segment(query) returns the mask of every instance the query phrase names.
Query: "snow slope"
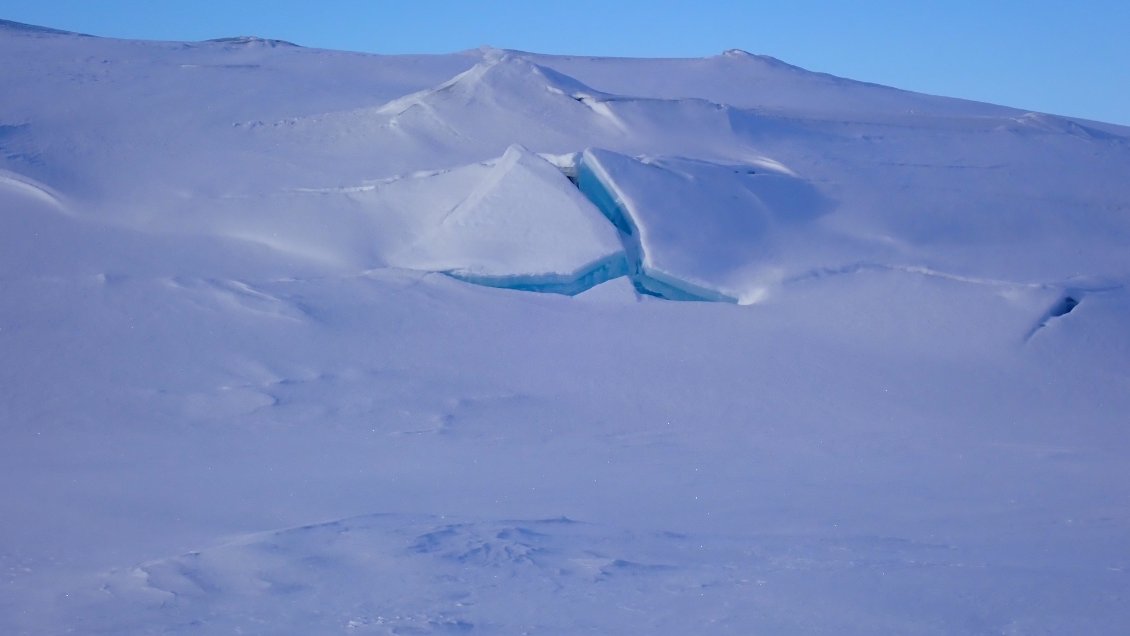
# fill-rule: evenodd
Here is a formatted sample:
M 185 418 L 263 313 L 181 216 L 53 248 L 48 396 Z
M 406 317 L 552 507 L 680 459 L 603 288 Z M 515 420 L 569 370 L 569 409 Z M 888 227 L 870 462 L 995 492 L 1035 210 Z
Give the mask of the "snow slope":
M 1130 449 L 1130 128 L 912 93 L 821 75 L 737 50 L 702 60 L 595 59 L 486 49 L 439 56 L 377 56 L 318 50 L 252 37 L 195 43 L 115 41 L 2 22 L 0 88 L 0 479 L 0 633 L 174 633 L 1124 634 L 1130 625 L 1130 476 L 1125 458 Z

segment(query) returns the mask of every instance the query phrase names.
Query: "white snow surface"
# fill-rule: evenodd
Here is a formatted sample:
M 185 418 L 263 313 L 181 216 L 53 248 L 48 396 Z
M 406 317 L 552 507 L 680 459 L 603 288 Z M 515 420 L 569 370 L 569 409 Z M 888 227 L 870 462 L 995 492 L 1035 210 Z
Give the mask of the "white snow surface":
M 1130 614 L 1130 128 L 854 83 L 737 50 L 699 60 L 646 60 L 553 56 L 485 49 L 435 56 L 380 56 L 310 49 L 252 36 L 193 43 L 111 40 L 1 22 L 0 67 L 0 623 L 1 634 L 1127 634 Z

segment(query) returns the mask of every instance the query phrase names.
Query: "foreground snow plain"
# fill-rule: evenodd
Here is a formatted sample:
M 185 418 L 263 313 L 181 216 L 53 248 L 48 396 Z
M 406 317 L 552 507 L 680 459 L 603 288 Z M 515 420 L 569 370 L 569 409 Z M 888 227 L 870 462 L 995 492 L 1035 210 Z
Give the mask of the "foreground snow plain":
M 1130 293 L 1130 128 L 909 93 L 818 74 L 738 51 L 696 60 L 595 59 L 485 50 L 438 56 L 378 56 L 315 50 L 250 37 L 198 43 L 113 41 L 0 22 L 0 85 L 0 477 L 0 632 L 14 634 L 575 634 L 1124 634 L 1130 627 Z

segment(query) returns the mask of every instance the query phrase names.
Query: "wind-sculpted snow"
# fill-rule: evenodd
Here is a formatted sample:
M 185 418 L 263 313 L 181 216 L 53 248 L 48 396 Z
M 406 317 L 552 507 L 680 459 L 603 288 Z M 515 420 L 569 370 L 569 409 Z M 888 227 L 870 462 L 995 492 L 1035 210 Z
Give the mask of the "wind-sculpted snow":
M 912 93 L 824 75 L 739 51 L 688 61 L 551 56 L 485 49 L 447 55 L 375 56 L 304 48 L 258 37 L 174 43 L 104 39 L 0 22 L 0 93 L 0 565 L 0 634 L 342 633 L 347 634 L 1125 634 L 1130 623 L 1130 467 L 1130 292 L 1130 128 Z
M 18 174 L 0 169 L 0 200 L 4 201 L 5 207 L 22 205 L 20 200 L 32 200 L 37 204 L 61 212 L 66 210 L 65 206 L 56 192 L 32 179 Z
M 948 545 L 879 535 L 827 538 L 766 534 L 743 528 L 726 534 L 686 533 L 609 527 L 562 518 L 519 520 L 474 520 L 398 515 L 370 515 L 244 536 L 217 546 L 104 574 L 98 595 L 83 591 L 62 606 L 92 631 L 125 635 L 151 633 L 154 628 L 236 634 L 284 624 L 293 633 L 421 634 L 494 633 L 580 633 L 597 629 L 613 633 L 686 634 L 701 629 L 705 619 L 712 633 L 737 634 L 753 632 L 796 633 L 838 631 L 846 611 L 856 624 L 910 626 L 926 617 L 939 631 L 964 631 L 961 613 L 1016 611 L 1016 604 L 988 579 L 1026 588 L 1027 593 L 1046 598 L 1054 587 L 1053 579 L 1029 580 L 1027 571 L 1008 567 L 1007 560 Z M 1008 621 L 1016 631 L 1057 622 L 1046 606 Z M 1094 590 L 1119 578 L 1109 571 L 1087 587 Z M 846 577 L 867 581 L 867 588 L 840 589 Z

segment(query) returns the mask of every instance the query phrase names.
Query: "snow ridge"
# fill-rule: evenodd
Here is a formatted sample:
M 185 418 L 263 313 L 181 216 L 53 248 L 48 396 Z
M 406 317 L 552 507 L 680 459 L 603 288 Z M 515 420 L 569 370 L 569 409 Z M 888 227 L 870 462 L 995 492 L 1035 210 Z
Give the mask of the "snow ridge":
M 0 19 L 0 29 L 6 30 L 10 32 L 33 35 L 71 35 L 87 37 L 91 37 L 83 34 L 40 26 Z

